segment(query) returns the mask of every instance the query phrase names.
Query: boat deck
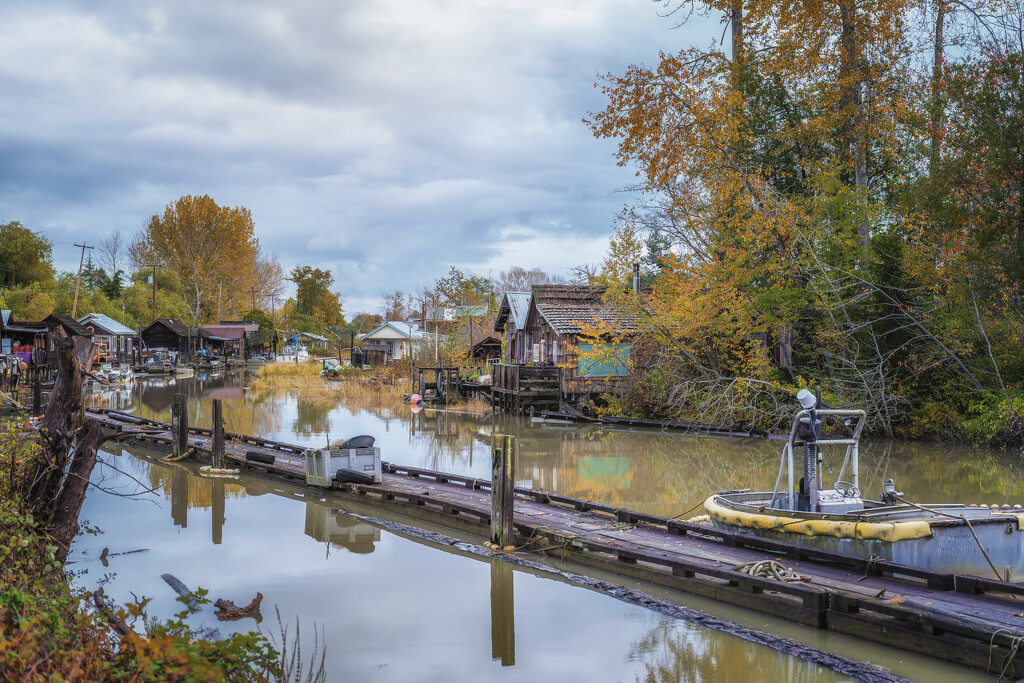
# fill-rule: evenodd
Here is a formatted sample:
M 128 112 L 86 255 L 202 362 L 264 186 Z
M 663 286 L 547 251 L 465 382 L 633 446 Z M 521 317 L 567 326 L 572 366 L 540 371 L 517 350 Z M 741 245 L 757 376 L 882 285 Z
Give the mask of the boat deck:
M 541 491 L 516 488 L 515 521 L 520 550 L 531 551 L 736 605 L 818 628 L 828 629 L 998 674 L 1007 663 L 1024 672 L 1024 608 L 1024 586 L 993 579 L 948 574 L 845 555 L 711 527 L 706 524 L 670 519 Z M 491 513 L 490 481 L 385 463 L 381 485 L 334 484 L 331 494 L 457 530 L 488 536 Z M 305 487 L 304 447 L 249 436 L 225 434 L 228 466 L 243 467 Z M 109 411 L 95 411 L 88 414 L 123 438 L 165 453 L 170 450 L 171 426 Z M 802 575 L 803 580 L 787 582 L 739 573 L 735 567 L 769 558 Z M 195 460 L 208 460 L 211 441 L 210 430 L 190 429 L 189 440 Z M 249 453 L 275 457 L 272 464 L 246 460 Z

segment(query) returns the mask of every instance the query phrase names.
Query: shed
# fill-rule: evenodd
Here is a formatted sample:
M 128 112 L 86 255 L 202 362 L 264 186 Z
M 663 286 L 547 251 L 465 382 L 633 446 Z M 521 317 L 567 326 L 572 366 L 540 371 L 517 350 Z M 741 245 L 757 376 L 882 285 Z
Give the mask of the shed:
M 328 348 L 329 341 L 327 337 L 307 332 L 298 332 L 296 336 L 308 349 L 324 349 Z
M 158 319 L 142 330 L 140 334 L 144 348 L 149 352 L 160 350 L 185 355 L 190 355 L 201 348 L 206 348 L 208 339 L 210 335 L 201 328 L 191 327 L 179 321 L 172 319 Z
M 79 318 L 78 322 L 93 334 L 93 339 L 97 346 L 96 354 L 101 362 L 108 361 L 130 362 L 134 361 L 135 340 L 137 335 L 136 331 L 114 320 L 108 316 L 97 313 L 91 313 Z

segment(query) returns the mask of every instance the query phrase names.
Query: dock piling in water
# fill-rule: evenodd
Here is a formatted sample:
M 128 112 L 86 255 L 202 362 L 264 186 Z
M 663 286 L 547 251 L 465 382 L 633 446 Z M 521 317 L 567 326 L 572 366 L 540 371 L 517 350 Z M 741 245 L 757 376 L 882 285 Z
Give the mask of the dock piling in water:
M 492 506 L 491 525 L 491 542 L 503 548 L 515 543 L 514 517 L 514 473 L 516 438 L 510 435 L 496 434 L 492 438 L 492 478 L 491 501 Z
M 224 431 L 222 405 L 221 399 L 213 399 L 212 404 L 212 462 L 214 468 L 223 468 L 225 451 L 224 444 Z

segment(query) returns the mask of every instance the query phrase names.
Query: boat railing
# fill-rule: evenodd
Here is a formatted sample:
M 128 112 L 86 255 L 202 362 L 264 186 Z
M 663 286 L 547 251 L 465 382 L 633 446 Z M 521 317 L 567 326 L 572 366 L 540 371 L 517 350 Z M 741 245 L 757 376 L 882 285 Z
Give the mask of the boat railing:
M 842 465 L 836 478 L 837 483 L 843 480 L 847 465 L 850 465 L 851 479 L 849 483 L 859 498 L 859 442 L 866 420 L 866 411 L 859 409 L 823 409 L 811 410 L 805 409 L 798 412 L 794 418 L 788 440 L 783 449 L 780 466 L 771 500 L 771 506 L 785 505 L 784 509 L 797 510 L 795 491 L 794 453 L 796 445 L 804 445 L 805 440 L 799 436 L 802 424 L 811 425 L 815 436 L 814 440 L 820 458 L 821 446 L 847 446 Z M 849 425 L 853 427 L 852 435 L 848 437 L 827 437 L 820 434 L 818 423 L 819 418 L 823 424 L 829 418 L 846 418 L 850 420 Z M 784 469 L 788 466 L 788 493 L 778 494 Z M 821 477 L 821 468 L 816 468 L 817 472 L 816 476 Z

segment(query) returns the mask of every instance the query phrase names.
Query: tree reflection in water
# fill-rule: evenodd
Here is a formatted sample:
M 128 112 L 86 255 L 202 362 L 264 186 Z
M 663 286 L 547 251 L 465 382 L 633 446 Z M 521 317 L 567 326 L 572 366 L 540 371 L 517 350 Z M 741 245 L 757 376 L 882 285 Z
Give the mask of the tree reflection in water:
M 653 628 L 632 644 L 628 655 L 631 660 L 642 662 L 646 673 L 636 679 L 645 683 L 677 683 L 681 681 L 702 681 L 718 683 L 746 683 L 752 680 L 798 683 L 840 679 L 835 672 L 797 658 L 775 651 L 774 656 L 766 652 L 764 647 L 741 639 L 667 617 L 661 617 Z M 751 671 L 757 671 L 756 680 L 751 675 Z

